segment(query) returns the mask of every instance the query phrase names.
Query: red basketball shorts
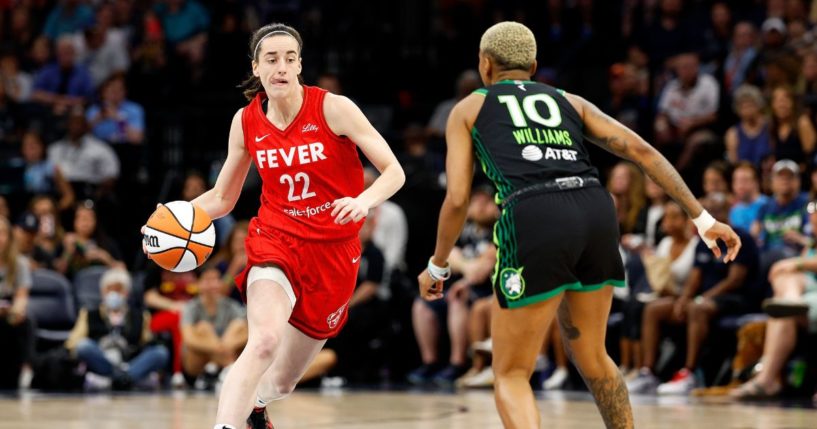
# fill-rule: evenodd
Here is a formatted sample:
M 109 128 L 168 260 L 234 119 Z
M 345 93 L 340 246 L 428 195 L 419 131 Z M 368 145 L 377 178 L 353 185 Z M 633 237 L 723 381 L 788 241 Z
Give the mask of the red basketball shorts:
M 281 269 L 291 284 L 296 300 L 289 322 L 293 326 L 305 334 L 316 339 L 326 339 L 336 336 L 346 322 L 348 315 L 348 303 L 355 289 L 361 253 L 361 245 L 358 237 L 336 241 L 308 241 L 263 225 L 256 217 L 250 223 L 245 245 L 249 265 L 236 278 L 236 284 L 246 302 L 247 279 L 250 269 L 254 266 L 274 265 Z

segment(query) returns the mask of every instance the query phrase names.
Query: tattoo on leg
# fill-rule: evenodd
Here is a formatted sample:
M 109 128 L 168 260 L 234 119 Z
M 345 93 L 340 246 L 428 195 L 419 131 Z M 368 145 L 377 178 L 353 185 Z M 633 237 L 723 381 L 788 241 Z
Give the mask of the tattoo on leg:
M 620 373 L 616 372 L 615 375 L 598 378 L 585 378 L 585 382 L 592 393 L 595 399 L 597 406 L 608 429 L 628 429 L 633 427 L 632 412 L 630 405 L 627 388 Z
M 573 324 L 569 309 L 565 301 L 563 300 L 558 309 L 558 319 L 565 339 L 570 341 L 577 340 L 581 334 L 579 329 Z

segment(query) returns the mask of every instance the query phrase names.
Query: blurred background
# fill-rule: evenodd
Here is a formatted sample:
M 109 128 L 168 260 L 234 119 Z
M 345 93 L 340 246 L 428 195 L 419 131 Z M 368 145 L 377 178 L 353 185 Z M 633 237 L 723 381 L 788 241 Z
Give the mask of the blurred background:
M 389 143 L 405 168 L 407 184 L 388 204 L 374 210 L 360 237 L 368 249 L 348 328 L 319 358 L 313 383 L 329 385 L 401 383 L 441 386 L 490 385 L 489 280 L 494 255 L 490 230 L 497 213 L 489 188 L 476 185 L 467 227 L 458 246 L 457 291 L 435 306 L 417 301 L 415 279 L 433 248 L 438 211 L 446 190 L 444 124 L 453 103 L 483 85 L 476 72 L 479 37 L 492 23 L 519 20 L 533 30 L 539 42 L 535 80 L 584 96 L 653 144 L 673 162 L 694 191 L 748 238 L 742 274 L 701 259 L 692 225 L 639 170 L 588 143 L 593 161 L 617 203 L 622 235 L 621 253 L 628 265 L 628 287 L 619 291 L 611 316 L 608 348 L 633 380 L 643 368 L 671 383 L 683 368 L 696 374 L 694 387 L 737 385 L 751 377 L 763 347 L 734 367 L 742 328 L 768 329 L 761 301 L 785 289 L 768 276 L 776 262 L 811 253 L 817 177 L 814 166 L 817 72 L 817 3 L 806 0 L 609 0 L 485 1 L 133 0 L 0 0 L 0 219 L 0 266 L 4 321 L 0 323 L 0 342 L 17 345 L 2 364 L 3 386 L 54 389 L 132 388 L 137 383 L 206 389 L 217 386 L 219 373 L 231 360 L 205 346 L 199 357 L 181 357 L 185 338 L 200 336 L 201 306 L 232 298 L 228 321 L 244 318 L 231 278 L 247 262 L 242 251 L 247 222 L 258 210 L 261 181 L 252 170 L 235 212 L 216 223 L 219 245 L 206 269 L 182 275 L 161 271 L 141 255 L 139 229 L 158 202 L 196 198 L 213 184 L 225 156 L 230 117 L 246 103 L 237 87 L 250 71 L 248 40 L 253 30 L 272 21 L 292 25 L 302 34 L 304 81 L 352 98 Z M 806 309 L 813 324 L 784 320 L 802 341 L 779 347 L 776 372 L 760 376 L 766 393 L 811 397 L 817 365 L 810 328 L 817 328 L 817 310 Z M 82 327 L 107 306 L 127 305 L 150 318 L 152 340 L 120 343 L 122 322 L 100 322 L 112 331 L 94 339 Z M 535 385 L 547 388 L 582 388 L 556 338 L 545 343 Z M 738 298 L 739 306 L 721 305 L 704 319 L 676 317 L 661 312 L 694 287 Z M 713 344 L 706 335 L 689 343 L 684 333 L 694 321 L 731 339 Z M 241 344 L 241 329 L 223 324 L 212 341 Z M 121 364 L 141 356 L 153 363 L 131 374 Z M 99 353 L 119 349 L 119 356 L 102 365 Z M 124 304 L 107 297 L 117 290 L 127 298 Z M 817 286 L 800 289 L 806 303 Z

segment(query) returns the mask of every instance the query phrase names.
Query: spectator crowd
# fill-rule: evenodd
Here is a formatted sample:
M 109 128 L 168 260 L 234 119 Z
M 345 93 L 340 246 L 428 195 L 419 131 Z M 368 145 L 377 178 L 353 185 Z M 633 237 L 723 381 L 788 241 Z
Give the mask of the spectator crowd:
M 243 48 L 252 30 L 267 22 L 286 21 L 303 32 L 304 81 L 353 98 L 394 148 L 407 176 L 405 187 L 391 200 L 371 211 L 360 233 L 363 255 L 347 328 L 320 353 L 301 382 L 331 386 L 392 381 L 460 388 L 491 387 L 491 276 L 496 256 L 491 230 L 500 212 L 485 177 L 476 178 L 465 228 L 450 261 L 454 275 L 447 285 L 445 299 L 431 303 L 417 299 L 415 280 L 434 244 L 437 212 L 445 192 L 445 122 L 454 104 L 480 86 L 475 54 L 481 32 L 494 21 L 512 19 L 530 25 L 539 42 L 537 80 L 583 95 L 651 143 L 672 161 L 712 216 L 736 229 L 744 245 L 737 261 L 724 265 L 699 241 L 687 214 L 635 166 L 594 148 L 590 152 L 616 205 L 628 286 L 617 290 L 610 317 L 608 349 L 618 361 L 631 393 L 673 395 L 728 395 L 735 400 L 812 396 L 817 382 L 817 46 L 817 0 L 595 0 L 528 2 L 381 2 L 380 6 L 359 8 L 333 2 L 216 0 L 0 0 L 0 342 L 11 347 L 0 359 L 0 388 L 115 390 L 174 388 L 216 389 L 247 341 L 246 313 L 232 279 L 247 264 L 243 246 L 248 220 L 255 213 L 260 180 L 251 172 L 235 212 L 216 222 L 218 247 L 209 262 L 192 273 L 163 272 L 140 254 L 138 230 L 156 202 L 196 198 L 212 185 L 225 153 L 229 113 L 242 105 L 237 85 L 250 67 Z M 555 327 L 543 345 L 534 381 L 546 390 L 580 387 Z M 364 181 L 370 185 L 378 173 L 369 167 Z M 417 79 L 417 64 L 427 71 L 426 79 Z

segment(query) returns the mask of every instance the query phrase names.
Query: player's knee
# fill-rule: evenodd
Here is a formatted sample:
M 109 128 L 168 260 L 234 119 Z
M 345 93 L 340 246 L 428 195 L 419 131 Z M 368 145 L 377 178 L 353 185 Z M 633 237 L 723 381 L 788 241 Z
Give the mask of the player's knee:
M 247 347 L 252 355 L 257 359 L 263 361 L 271 361 L 274 355 L 274 353 L 280 340 L 276 334 L 272 333 L 261 333 L 249 341 Z
M 603 347 L 599 348 L 596 348 L 585 350 L 581 352 L 571 353 L 573 363 L 574 363 L 584 377 L 589 377 L 594 378 L 603 376 L 607 373 L 608 365 L 607 365 L 609 358 Z

